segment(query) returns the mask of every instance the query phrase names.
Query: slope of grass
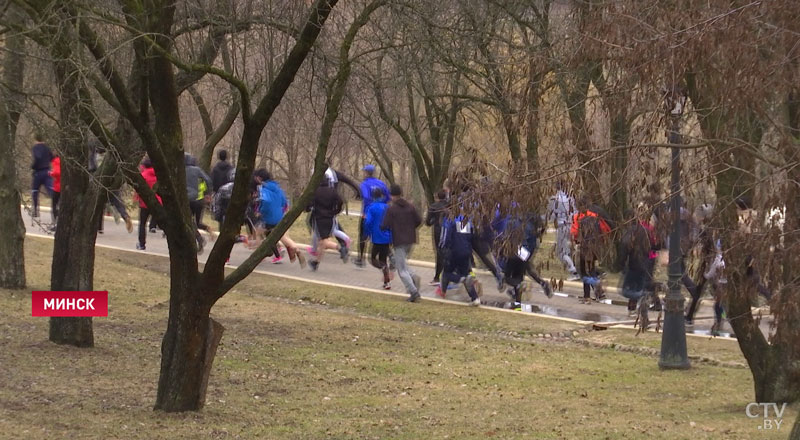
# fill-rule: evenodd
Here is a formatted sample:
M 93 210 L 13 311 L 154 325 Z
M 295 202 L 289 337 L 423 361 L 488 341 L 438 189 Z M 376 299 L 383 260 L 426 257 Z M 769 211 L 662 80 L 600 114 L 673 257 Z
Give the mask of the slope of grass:
M 196 413 L 168 414 L 152 411 L 159 368 L 161 335 L 166 326 L 168 285 L 163 258 L 98 249 L 95 287 L 110 291 L 110 316 L 95 320 L 96 348 L 83 350 L 47 343 L 47 319 L 30 317 L 30 291 L 47 287 L 51 241 L 29 239 L 26 245 L 30 290 L 18 291 L 0 291 L 0 306 L 4 311 L 0 337 L 0 438 L 63 438 L 258 438 L 273 439 L 366 438 L 434 439 L 537 438 L 785 438 L 797 412 L 788 409 L 782 433 L 764 433 L 756 428 L 757 420 L 745 417 L 744 407 L 753 398 L 751 373 L 745 369 L 697 365 L 690 371 L 660 372 L 651 357 L 525 337 L 531 333 L 572 330 L 573 325 L 520 315 L 427 302 L 408 304 L 395 297 L 303 284 L 254 274 L 218 303 L 211 314 L 227 328 L 210 378 L 206 409 Z M 715 348 L 725 352 L 731 344 Z

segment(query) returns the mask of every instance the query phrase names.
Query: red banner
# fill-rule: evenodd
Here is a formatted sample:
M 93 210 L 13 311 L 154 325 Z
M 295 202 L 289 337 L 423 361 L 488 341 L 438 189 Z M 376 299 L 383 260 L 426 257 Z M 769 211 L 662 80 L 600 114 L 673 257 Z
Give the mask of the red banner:
M 108 315 L 108 291 L 32 291 L 32 316 L 37 317 L 104 317 Z

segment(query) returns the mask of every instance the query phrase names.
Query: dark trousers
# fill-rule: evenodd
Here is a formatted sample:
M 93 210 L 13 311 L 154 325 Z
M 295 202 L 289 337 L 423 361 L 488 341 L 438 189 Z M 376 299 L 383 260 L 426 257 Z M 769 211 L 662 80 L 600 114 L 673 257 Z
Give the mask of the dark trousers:
M 58 210 L 59 206 L 58 206 L 60 198 L 60 192 L 53 191 L 52 194 L 52 209 L 51 211 L 52 219 L 54 223 L 57 221 L 58 215 Z
M 123 219 L 127 219 L 129 216 L 127 212 L 126 208 L 120 196 L 122 190 L 118 189 L 113 191 L 109 195 L 109 202 L 118 212 Z
M 579 257 L 579 272 L 582 277 L 595 277 L 599 274 L 596 269 L 596 260 L 593 258 L 589 258 L 582 253 Z M 583 285 L 584 298 L 586 299 L 590 298 L 590 294 L 592 286 L 584 280 Z
M 139 219 L 138 234 L 139 243 L 143 248 L 146 244 L 147 224 L 149 218 L 151 218 L 151 214 L 149 208 L 140 207 L 139 215 Z
M 458 283 L 462 278 L 466 279 L 469 275 L 471 271 L 471 255 L 451 255 L 448 259 L 447 263 L 441 275 L 441 283 L 440 287 L 442 292 L 446 294 L 449 283 Z M 469 295 L 472 300 L 478 298 L 477 292 L 473 285 L 465 283 L 465 286 Z
M 436 226 L 433 230 L 434 234 L 433 235 L 435 254 L 435 271 L 433 281 L 440 281 L 440 276 L 444 268 L 445 256 L 446 252 L 439 247 L 440 241 L 440 235 L 441 231 L 437 231 Z
M 33 215 L 39 217 L 39 192 L 41 187 L 44 186 L 48 195 L 52 195 L 52 180 L 49 174 L 49 170 L 37 170 L 33 172 L 32 179 L 32 193 Z
M 363 215 L 360 219 L 359 224 L 358 250 L 358 257 L 359 261 L 363 261 L 367 239 L 365 228 L 365 218 Z
M 386 283 L 390 282 L 388 263 L 388 259 L 390 248 L 390 244 L 378 244 L 372 243 L 370 263 L 376 268 L 381 270 L 383 274 L 383 282 Z
M 478 256 L 482 262 L 493 275 L 495 278 L 499 278 L 500 274 L 492 256 L 491 255 L 491 245 L 485 241 L 479 238 L 473 238 L 472 245 L 473 250 Z
M 202 200 L 194 200 L 190 202 L 190 210 L 194 217 L 196 227 L 195 232 L 196 239 L 199 244 L 204 244 L 205 241 L 199 231 L 202 230 L 209 230 L 208 226 L 202 223 L 202 217 L 204 209 L 204 204 Z

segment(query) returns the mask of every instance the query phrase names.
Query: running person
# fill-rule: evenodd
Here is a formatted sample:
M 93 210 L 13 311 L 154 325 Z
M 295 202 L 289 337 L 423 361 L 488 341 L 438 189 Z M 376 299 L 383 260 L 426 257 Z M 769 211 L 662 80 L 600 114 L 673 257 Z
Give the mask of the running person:
M 472 244 L 474 231 L 471 222 L 463 216 L 459 216 L 454 219 L 444 219 L 440 247 L 446 250 L 448 257 L 445 262 L 445 266 L 441 276 L 441 282 L 435 293 L 444 299 L 450 283 L 463 283 L 470 298 L 470 305 L 477 306 L 481 304 L 479 294 L 480 285 L 477 279 L 472 273 Z
M 355 191 L 357 198 L 361 198 L 360 189 L 357 183 L 344 174 L 333 168 L 332 160 L 329 158 L 329 164 L 324 176 L 330 186 L 339 191 L 339 184 L 343 183 Z M 346 263 L 349 256 L 351 242 L 350 238 L 343 229 L 340 222 L 336 221 L 336 228 L 333 233 L 340 246 L 340 256 L 345 263 Z
M 35 133 L 34 138 L 35 142 L 32 148 L 32 199 L 33 207 L 32 218 L 39 218 L 39 198 L 40 188 L 44 186 L 48 195 L 52 194 L 52 184 L 50 174 L 50 168 L 53 158 L 53 154 L 51 150 L 44 142 L 44 137 L 39 133 Z
M 383 288 L 387 290 L 391 289 L 390 282 L 392 278 L 388 263 L 388 259 L 392 237 L 392 232 L 381 228 L 387 210 L 389 206 L 385 202 L 378 201 L 371 204 L 366 213 L 365 220 L 365 225 L 372 243 L 371 250 L 371 257 L 370 261 L 373 266 L 381 271 L 383 275 Z M 375 188 L 373 196 L 379 199 L 382 195 L 380 188 Z
M 151 210 L 137 192 L 135 195 L 135 200 L 137 200 L 140 208 L 139 219 L 137 250 L 146 250 L 147 224 L 149 218 L 151 218 L 152 214 Z M 141 175 L 150 188 L 152 189 L 157 182 L 157 178 L 151 160 L 146 156 L 141 165 Z M 156 194 L 156 197 L 160 205 L 162 203 L 160 196 Z
M 642 224 L 643 212 L 634 217 L 633 212 L 629 211 L 624 215 L 627 219 L 633 217 L 629 225 L 624 231 L 618 247 L 617 260 L 617 267 L 623 271 L 622 288 L 622 295 L 629 300 L 628 309 L 630 314 L 638 314 L 639 329 L 647 329 L 649 322 L 647 300 L 649 289 L 653 286 L 650 265 L 650 255 L 652 244 L 652 232 Z
M 261 185 L 260 190 L 260 204 L 259 208 L 263 225 L 265 229 L 264 233 L 265 237 L 282 219 L 289 206 L 285 194 L 280 186 L 272 177 L 270 173 L 267 172 L 263 174 L 264 180 Z M 288 235 L 284 234 L 279 240 L 286 248 L 291 263 L 297 259 L 301 267 L 304 268 L 306 263 L 305 259 L 296 244 Z M 274 257 L 273 263 L 279 262 L 282 258 L 280 253 L 277 248 L 273 248 Z
M 186 188 L 189 205 L 195 221 L 195 233 L 198 246 L 198 254 L 202 253 L 205 244 L 205 240 L 199 232 L 201 230 L 206 230 L 214 239 L 213 230 L 207 225 L 202 223 L 202 216 L 205 206 L 204 201 L 200 194 L 201 181 L 208 188 L 212 188 L 212 183 L 210 178 L 201 168 L 197 167 L 195 159 L 187 153 L 185 157 Z
M 51 215 L 54 225 L 57 221 L 61 187 L 61 172 L 60 157 L 56 154 L 51 163 L 50 176 L 52 180 L 52 208 Z
M 578 275 L 577 270 L 571 257 L 571 237 L 570 232 L 572 219 L 577 210 L 576 210 L 574 198 L 565 191 L 563 182 L 558 182 L 556 186 L 557 190 L 556 194 L 549 199 L 548 208 L 548 221 L 552 221 L 556 230 L 556 243 L 555 250 L 556 256 L 562 263 L 565 269 L 569 274 L 568 281 L 576 281 L 580 279 Z
M 599 271 L 597 267 L 597 262 L 604 247 L 611 229 L 608 223 L 589 204 L 585 198 L 579 205 L 580 212 L 574 215 L 571 228 L 571 233 L 574 242 L 579 245 L 579 273 L 582 277 L 584 295 L 580 302 L 588 302 L 590 298 L 590 292 L 594 289 L 596 300 L 604 300 L 605 296 Z
M 333 249 L 338 250 L 338 246 L 335 242 L 330 240 L 336 222 L 335 218 L 342 210 L 343 202 L 341 197 L 336 190 L 332 187 L 323 179 L 315 192 L 311 205 L 307 208 L 311 213 L 310 217 L 312 229 L 312 248 L 310 249 L 311 259 L 309 263 L 312 271 L 316 271 L 324 255 L 326 249 Z
M 215 194 L 224 185 L 233 181 L 234 173 L 234 167 L 228 160 L 228 152 L 224 149 L 217 152 L 218 161 L 213 168 L 211 172 L 212 190 Z
M 417 229 L 422 223 L 422 219 L 414 206 L 402 197 L 402 188 L 397 184 L 391 186 L 391 204 L 387 210 L 382 223 L 381 228 L 391 232 L 395 268 L 409 295 L 408 302 L 416 302 L 420 297 L 420 277 L 409 268 L 408 261 L 414 246 L 417 242 Z M 376 194 L 380 194 L 381 188 L 376 188 L 372 191 Z
M 427 212 L 425 220 L 426 225 L 432 227 L 432 232 L 434 247 L 436 254 L 435 271 L 433 280 L 428 284 L 437 286 L 440 282 L 440 275 L 443 270 L 445 253 L 440 249 L 439 244 L 441 236 L 443 218 L 447 207 L 446 192 L 442 190 L 436 194 L 436 202 L 430 205 Z
M 374 165 L 368 164 L 362 170 L 364 174 L 364 179 L 360 186 L 360 192 L 362 199 L 362 214 L 359 226 L 359 234 L 358 257 L 354 263 L 359 267 L 364 267 L 364 257 L 366 241 L 366 232 L 364 227 L 365 219 L 365 214 L 370 204 L 375 201 L 380 200 L 387 203 L 390 199 L 389 191 L 385 183 L 374 177 L 375 171 Z M 373 188 L 379 188 L 384 196 L 376 200 L 372 198 Z

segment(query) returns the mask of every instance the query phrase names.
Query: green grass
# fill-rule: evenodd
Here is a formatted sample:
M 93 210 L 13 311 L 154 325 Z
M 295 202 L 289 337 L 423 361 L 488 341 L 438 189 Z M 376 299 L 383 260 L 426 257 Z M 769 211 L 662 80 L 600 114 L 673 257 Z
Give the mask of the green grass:
M 96 348 L 83 350 L 47 343 L 47 319 L 30 317 L 30 291 L 0 291 L 4 319 L 0 327 L 0 424 L 1 438 L 270 438 L 304 439 L 335 438 L 463 439 L 510 438 L 786 438 L 788 427 L 776 434 L 757 431 L 755 420 L 745 417 L 744 406 L 754 398 L 749 370 L 696 364 L 690 371 L 659 372 L 654 357 L 586 347 L 572 342 L 531 338 L 532 333 L 573 330 L 572 324 L 520 315 L 428 302 L 410 305 L 395 297 L 306 284 L 255 274 L 216 304 L 211 314 L 227 328 L 209 382 L 206 409 L 192 414 L 166 414 L 152 411 L 159 368 L 161 335 L 166 326 L 168 287 L 164 258 L 99 249 L 94 287 L 110 291 L 110 317 L 95 319 Z M 26 248 L 29 289 L 47 288 L 52 241 L 27 239 Z M 714 350 L 714 356 L 734 358 L 739 349 L 726 341 L 704 341 L 703 345 L 690 345 L 690 350 Z M 649 337 L 632 339 L 631 333 L 606 331 L 601 335 L 629 343 L 653 344 Z M 792 422 L 797 412 L 791 408 L 784 417 L 784 427 Z

